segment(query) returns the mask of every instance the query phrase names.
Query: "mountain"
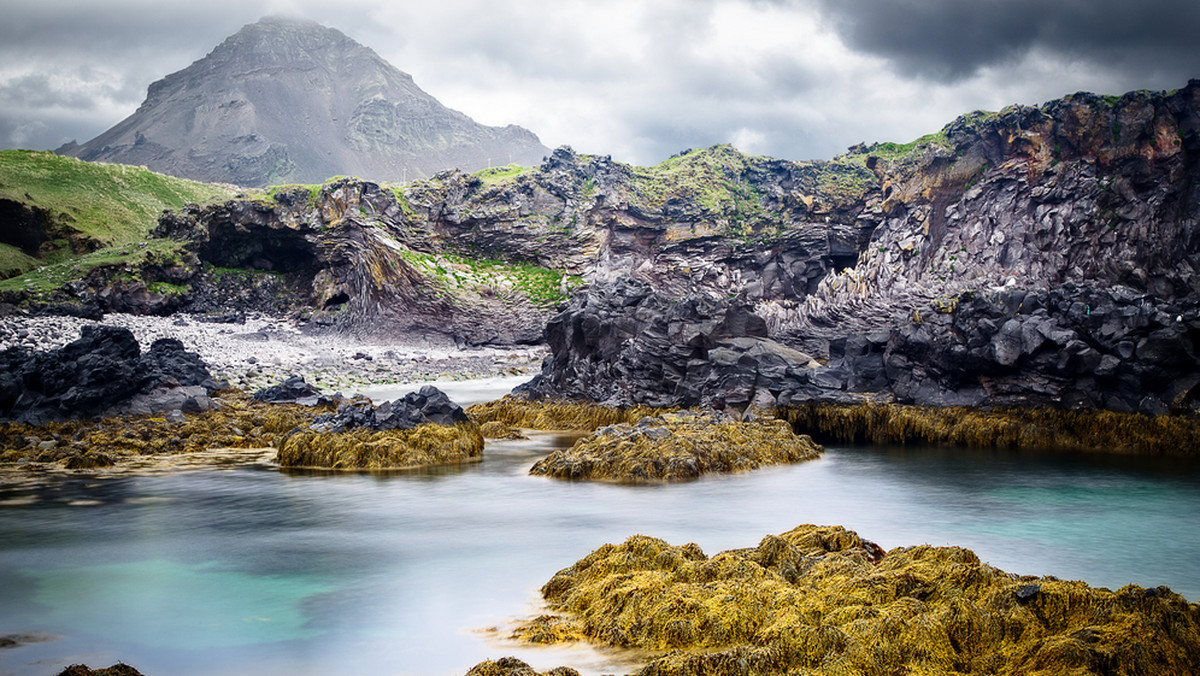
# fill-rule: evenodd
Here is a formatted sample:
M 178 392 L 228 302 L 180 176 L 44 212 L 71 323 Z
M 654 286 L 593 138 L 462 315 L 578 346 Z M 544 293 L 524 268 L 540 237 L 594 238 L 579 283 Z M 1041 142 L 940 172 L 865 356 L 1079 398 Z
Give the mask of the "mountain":
M 237 31 L 201 60 L 150 85 L 146 99 L 134 114 L 85 144 L 67 143 L 55 152 L 87 160 L 140 165 L 178 177 L 251 186 L 290 183 L 317 183 L 335 175 L 355 175 L 378 181 L 407 181 L 453 167 L 469 171 L 494 165 L 539 163 L 548 152 L 533 133 L 516 125 L 490 128 L 446 107 L 415 85 L 411 76 L 395 68 L 370 49 L 339 32 L 310 21 L 266 17 Z

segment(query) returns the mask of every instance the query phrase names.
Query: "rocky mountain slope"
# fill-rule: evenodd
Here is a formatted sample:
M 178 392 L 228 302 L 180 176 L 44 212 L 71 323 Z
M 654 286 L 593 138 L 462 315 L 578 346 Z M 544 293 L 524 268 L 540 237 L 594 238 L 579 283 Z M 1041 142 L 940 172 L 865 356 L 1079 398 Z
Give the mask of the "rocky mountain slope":
M 87 143 L 62 146 L 57 152 L 89 160 L 142 165 L 170 175 L 250 186 L 297 182 L 313 183 L 332 176 L 353 174 L 380 180 L 409 180 L 454 167 L 470 171 L 496 164 L 538 162 L 549 152 L 531 132 L 516 126 L 488 127 L 444 106 L 416 85 L 411 77 L 338 31 L 308 21 L 266 18 L 242 28 L 197 62 L 150 85 L 146 99 L 134 114 Z

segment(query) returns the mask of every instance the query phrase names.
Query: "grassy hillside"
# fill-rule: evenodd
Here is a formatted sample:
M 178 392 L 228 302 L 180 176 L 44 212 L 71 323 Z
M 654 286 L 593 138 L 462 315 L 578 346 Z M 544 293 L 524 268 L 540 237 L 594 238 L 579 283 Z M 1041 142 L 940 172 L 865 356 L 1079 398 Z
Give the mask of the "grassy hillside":
M 163 209 L 176 209 L 193 202 L 200 203 L 230 198 L 239 190 L 235 187 L 201 183 L 158 174 L 143 168 L 86 162 L 45 152 L 8 150 L 0 152 L 0 200 L 9 200 L 46 214 L 49 239 L 38 259 L 9 244 L 0 244 L 0 274 L 7 277 L 32 271 L 27 277 L 41 277 L 52 271 L 35 269 L 62 263 L 72 256 L 72 246 L 99 250 L 84 259 L 99 255 L 106 263 L 125 255 L 134 255 L 132 245 L 145 241 Z M 24 288 L 29 282 L 41 286 L 42 279 L 10 279 L 0 282 L 0 288 Z

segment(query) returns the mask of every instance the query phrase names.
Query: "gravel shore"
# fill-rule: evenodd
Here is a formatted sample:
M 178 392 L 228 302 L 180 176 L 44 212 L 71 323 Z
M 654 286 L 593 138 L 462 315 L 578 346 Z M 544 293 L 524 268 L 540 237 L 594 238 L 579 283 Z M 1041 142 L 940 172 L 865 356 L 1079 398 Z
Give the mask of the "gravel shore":
M 539 369 L 541 361 L 548 351 L 544 346 L 493 348 L 459 348 L 443 345 L 362 342 L 346 336 L 316 335 L 302 332 L 285 321 L 265 316 L 247 316 L 244 323 L 211 323 L 192 316 L 152 317 L 112 314 L 98 321 L 69 317 L 0 317 L 0 350 L 19 344 L 38 351 L 58 348 L 78 338 L 83 326 L 101 324 L 130 328 L 144 350 L 157 338 L 177 338 L 189 350 L 198 353 L 216 377 L 249 392 L 277 383 L 293 373 L 303 375 L 307 381 L 328 392 L 354 392 L 368 385 L 441 380 L 452 380 L 528 374 L 531 378 Z

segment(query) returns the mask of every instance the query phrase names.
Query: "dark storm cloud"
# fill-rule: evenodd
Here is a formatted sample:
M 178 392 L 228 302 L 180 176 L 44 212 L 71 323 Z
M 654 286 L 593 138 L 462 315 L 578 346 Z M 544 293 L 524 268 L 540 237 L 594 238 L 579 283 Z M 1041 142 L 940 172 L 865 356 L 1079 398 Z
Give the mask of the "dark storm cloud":
M 894 60 L 898 70 L 926 78 L 953 82 L 975 75 L 981 68 L 1005 64 L 1037 50 L 1106 68 L 1147 73 L 1182 82 L 1200 74 L 1200 50 L 1195 46 L 1200 25 L 1200 4 L 1192 0 L 982 0 L 967 2 L 961 0 L 815 0 L 850 47 Z

